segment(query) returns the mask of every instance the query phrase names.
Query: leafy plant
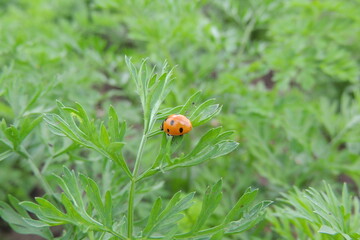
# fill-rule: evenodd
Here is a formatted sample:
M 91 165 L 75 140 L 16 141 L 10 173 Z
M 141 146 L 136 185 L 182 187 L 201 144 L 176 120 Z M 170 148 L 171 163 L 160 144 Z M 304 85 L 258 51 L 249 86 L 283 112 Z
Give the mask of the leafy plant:
M 337 197 L 335 193 L 329 184 L 324 183 L 325 191 L 320 191 L 310 188 L 305 191 L 301 191 L 296 188 L 292 193 L 284 194 L 282 200 L 280 198 L 281 206 L 276 206 L 272 212 L 267 217 L 272 224 L 274 229 L 282 239 L 356 239 L 360 238 L 360 225 L 359 198 L 350 196 L 346 184 L 343 185 L 341 196 Z
M 167 227 L 178 225 L 177 235 L 199 234 L 203 230 L 226 225 L 223 219 L 249 186 L 259 187 L 258 199 L 276 199 L 282 192 L 290 196 L 292 187 L 320 189 L 323 178 L 336 190 L 345 182 L 356 195 L 360 183 L 359 80 L 359 0 L 346 1 L 336 0 L 221 0 L 181 0 L 115 0 L 53 1 L 3 0 L 0 4 L 0 195 L 2 214 L 16 231 L 26 234 L 33 231 L 45 238 L 51 238 L 50 225 L 24 210 L 25 206 L 50 222 L 39 209 L 45 209 L 45 199 L 66 217 L 59 231 L 64 230 L 58 239 L 115 239 L 114 231 L 128 238 L 128 205 L 133 173 L 141 141 L 143 148 L 133 189 L 133 235 L 139 239 L 145 228 L 150 237 L 166 237 Z M 159 129 L 162 120 L 172 113 L 181 113 L 190 118 L 196 128 L 184 137 L 167 138 Z M 279 228 L 271 228 L 270 221 L 263 221 L 255 228 L 237 235 L 216 233 L 220 239 L 266 240 L 282 238 Z M 108 206 L 107 193 L 111 193 L 112 227 L 106 221 L 89 191 L 91 179 L 96 183 L 103 207 Z M 121 55 L 130 54 L 135 61 L 149 56 L 148 64 L 143 65 L 143 75 Z M 317 233 L 320 226 L 307 221 L 316 239 L 343 239 L 342 234 L 328 235 Z M 285 222 L 292 217 L 282 213 L 285 204 L 279 203 L 273 211 L 279 221 Z M 210 215 L 201 212 L 211 191 L 219 205 L 209 206 Z M 164 58 L 176 69 L 162 71 L 145 67 L 162 64 Z M 8 239 L 11 230 L 2 219 L 0 225 L 0 239 Z M 79 188 L 69 195 L 60 182 L 69 180 Z M 284 234 L 308 238 L 295 231 L 303 228 L 290 224 L 290 230 L 285 227 Z M 166 210 L 172 196 L 176 196 L 172 203 L 180 211 L 169 217 Z M 75 209 L 79 216 L 67 215 L 66 207 Z M 145 107 L 140 102 L 136 90 L 148 84 L 140 91 Z M 159 214 L 150 221 L 149 214 L 153 210 Z M 40 197 L 38 202 L 27 205 L 33 197 Z M 153 79 L 149 81 L 132 81 L 132 75 L 139 79 Z M 17 199 L 28 202 L 20 206 Z M 83 197 L 74 202 L 77 193 Z M 70 199 L 70 206 L 61 196 Z M 208 239 L 209 235 L 194 237 Z M 78 208 L 81 200 L 85 208 Z M 340 201 L 338 191 L 333 192 Z
M 91 239 L 155 239 L 220 239 L 225 235 L 240 233 L 254 226 L 263 218 L 265 208 L 272 202 L 264 201 L 257 204 L 253 204 L 258 191 L 250 188 L 246 191 L 218 225 L 210 227 L 206 227 L 206 220 L 214 211 L 219 204 L 222 197 L 221 188 L 222 184 L 221 180 L 207 190 L 205 194 L 200 213 L 190 231 L 180 233 L 177 224 L 184 216 L 182 212 L 190 207 L 193 203 L 194 192 L 184 195 L 178 192 L 165 204 L 160 196 L 154 203 L 148 216 L 141 220 L 135 220 L 136 215 L 135 206 L 136 202 L 141 209 L 141 202 L 134 201 L 145 193 L 138 193 L 145 179 L 157 173 L 179 168 L 191 167 L 233 151 L 239 144 L 227 138 L 232 132 L 221 133 L 221 127 L 211 129 L 202 136 L 194 148 L 189 153 L 173 156 L 176 150 L 186 137 L 171 137 L 158 130 L 153 130 L 156 122 L 166 117 L 168 113 L 188 113 L 194 127 L 208 121 L 220 111 L 221 107 L 212 100 L 205 101 L 193 110 L 190 109 L 193 101 L 199 97 L 199 93 L 194 94 L 184 105 L 160 111 L 160 106 L 170 89 L 169 87 L 172 80 L 171 69 L 169 72 L 166 66 L 158 73 L 148 68 L 144 60 L 137 70 L 130 60 L 126 58 L 127 64 L 141 100 L 144 117 L 144 124 L 143 133 L 133 167 L 130 167 L 123 154 L 124 138 L 126 127 L 125 121 L 121 123 L 113 107 L 109 108 L 109 119 L 106 127 L 104 123 L 97 124 L 94 120 L 90 120 L 89 116 L 80 104 L 76 104 L 76 108 L 67 107 L 58 102 L 58 108 L 60 115 L 54 114 L 45 114 L 45 120 L 56 135 L 68 137 L 77 145 L 96 151 L 105 158 L 111 160 L 126 177 L 123 181 L 129 181 L 121 192 L 120 196 L 111 191 L 105 191 L 100 188 L 96 181 L 82 174 L 78 174 L 65 167 L 63 176 L 54 175 L 56 184 L 63 190 L 61 194 L 50 192 L 48 196 L 36 198 L 36 203 L 27 201 L 19 203 L 15 198 L 10 197 L 12 205 L 17 211 L 16 213 L 7 203 L 2 203 L 0 214 L 17 232 L 36 234 L 49 239 L 53 238 L 49 226 L 64 225 L 67 230 L 63 236 L 63 240 L 72 237 L 81 238 L 86 235 Z M 159 151 L 151 167 L 142 171 L 140 165 L 143 160 L 143 154 L 147 141 L 158 134 L 162 134 Z M 127 200 L 127 209 L 119 212 L 113 202 L 125 196 Z M 32 219 L 25 210 L 34 213 L 38 219 Z
M 352 42 L 355 38 L 353 30 L 359 22 L 354 9 L 358 8 L 360 3 L 357 1 L 349 2 L 342 4 L 337 1 L 305 1 L 291 0 L 293 1 L 282 2 L 276 15 L 269 27 L 268 35 L 273 39 L 264 52 L 264 61 L 268 64 L 271 69 L 276 70 L 275 79 L 281 87 L 287 88 L 291 82 L 295 82 L 305 89 L 318 88 L 319 91 L 324 90 L 324 85 L 328 93 L 333 92 L 328 86 L 341 86 L 340 82 L 347 83 L 352 83 L 356 82 L 359 75 L 359 70 L 358 59 L 353 55 L 355 46 Z M 334 84 L 328 84 L 329 80 Z M 332 34 L 335 32 L 339 34 Z

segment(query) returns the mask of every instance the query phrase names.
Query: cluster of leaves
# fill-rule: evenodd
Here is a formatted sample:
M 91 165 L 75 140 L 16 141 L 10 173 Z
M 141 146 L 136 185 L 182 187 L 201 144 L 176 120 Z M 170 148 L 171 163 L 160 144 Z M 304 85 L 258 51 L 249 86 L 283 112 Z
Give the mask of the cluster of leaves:
M 120 0 L 48 1 L 6 0 L 0 3 L 0 104 L 0 182 L 0 200 L 4 200 L 8 192 L 20 199 L 29 199 L 30 192 L 38 196 L 43 189 L 49 195 L 45 197 L 61 211 L 65 209 L 59 197 L 52 198 L 55 181 L 50 175 L 54 172 L 60 175 L 63 164 L 84 173 L 99 184 L 103 198 L 106 191 L 123 191 L 112 196 L 116 206 L 123 206 L 115 211 L 118 216 L 125 215 L 128 181 L 131 177 L 142 129 L 146 138 L 142 164 L 136 179 L 135 204 L 145 198 L 136 208 L 135 217 L 146 219 L 136 227 L 135 231 L 145 228 L 152 201 L 156 201 L 158 195 L 153 189 L 161 184 L 156 180 L 160 173 L 172 171 L 164 176 L 167 184 L 161 193 L 169 198 L 185 184 L 187 190 L 201 193 L 215 179 L 226 176 L 222 184 L 225 194 L 215 213 L 208 218 L 207 226 L 218 226 L 218 216 L 224 216 L 249 185 L 261 186 L 262 199 L 274 198 L 294 185 L 300 188 L 310 185 L 317 188 L 323 178 L 335 186 L 346 179 L 351 189 L 359 187 L 359 119 L 360 99 L 358 89 L 359 68 L 358 15 L 359 1 L 326 0 L 322 1 L 283 0 L 204 0 L 200 1 L 144 0 Z M 188 115 L 198 132 L 189 138 L 178 138 L 171 140 L 164 135 L 159 140 L 157 127 L 166 116 L 174 112 Z M 144 70 L 140 76 L 134 67 L 121 56 L 125 53 L 138 60 L 150 56 L 149 63 L 160 65 L 166 58 L 171 66 L 178 66 L 172 70 L 175 81 L 163 69 L 156 76 L 152 70 Z M 236 238 L 250 239 L 274 235 L 261 228 L 256 232 L 244 233 Z M 195 224 L 196 215 L 191 208 L 185 211 L 188 230 Z M 228 139 L 231 129 L 235 129 L 235 137 L 241 144 L 237 150 L 228 155 L 238 144 Z M 217 115 L 221 109 L 213 100 L 203 100 L 215 96 L 222 106 L 222 114 Z M 60 138 L 53 134 L 42 123 L 44 118 L 53 132 L 67 138 Z M 142 104 L 138 104 L 135 88 L 139 89 Z M 89 120 L 95 117 L 104 119 L 104 124 Z M 15 209 L 19 208 L 15 198 L 9 198 Z M 121 109 L 121 114 L 115 121 L 115 109 Z M 104 118 L 110 101 L 113 106 Z M 69 227 L 68 234 L 73 234 L 76 228 Z M 129 78 L 135 78 L 136 84 L 129 84 Z M 59 99 L 58 108 L 54 107 L 54 99 Z M 205 161 L 220 156 L 220 161 Z M 204 124 L 216 127 L 208 131 Z M 141 105 L 145 114 L 144 118 L 140 116 Z M 166 86 L 171 82 L 175 91 Z M 143 119 L 145 128 L 139 127 Z M 232 238 L 226 235 L 222 239 Z
M 48 146 L 59 142 L 45 131 L 38 128 L 41 124 L 42 114 L 54 110 L 54 99 L 61 99 L 65 101 L 76 99 L 85 106 L 93 108 L 100 98 L 99 92 L 92 87 L 95 82 L 99 84 L 106 79 L 98 70 L 105 61 L 99 60 L 98 52 L 103 48 L 97 37 L 80 38 L 79 29 L 87 25 L 74 25 L 70 20 L 72 16 L 82 18 L 86 13 L 80 2 L 74 3 L 67 1 L 60 2 L 56 1 L 52 3 L 41 1 L 29 5 L 27 1 L 21 0 L 17 1 L 2 1 L 0 9 L 1 14 L 0 19 L 1 37 L 0 50 L 0 116 L 2 120 L 1 129 L 0 157 L 1 163 L 0 174 L 2 182 L 9 182 L 0 186 L 0 199 L 4 200 L 8 192 L 22 198 L 28 198 L 28 194 L 36 187 L 32 174 L 39 171 L 35 170 L 36 166 L 47 158 L 45 166 L 49 166 L 53 155 L 52 148 Z M 77 15 L 72 14 L 73 9 L 77 9 Z M 47 175 L 44 167 L 42 174 Z M 114 57 L 108 61 L 117 61 Z M 31 161 L 31 168 L 28 162 L 29 157 Z M 54 7 L 61 10 L 53 11 Z M 89 93 L 92 97 L 88 98 Z M 7 161 L 3 161 L 6 157 Z
M 60 112 L 61 116 L 54 114 L 45 114 L 45 120 L 55 135 L 65 136 L 71 139 L 75 143 L 87 148 L 92 149 L 103 155 L 106 158 L 110 159 L 120 167 L 121 167 L 128 177 L 131 177 L 131 172 L 126 164 L 121 152 L 124 145 L 123 139 L 126 131 L 126 123 L 124 122 L 120 123 L 117 115 L 113 107 L 109 108 L 108 130 L 102 122 L 98 130 L 94 120 L 90 120 L 88 115 L 80 104 L 76 104 L 76 109 L 64 106 L 62 103 L 58 102 L 58 109 Z
M 94 234 L 95 239 L 109 239 L 109 236 L 114 236 L 118 239 L 126 239 L 126 217 L 113 216 L 113 213 L 118 212 L 112 202 L 113 197 L 110 191 L 102 194 L 96 182 L 82 174 L 76 174 L 65 167 L 63 177 L 54 175 L 56 182 L 63 192 L 56 195 L 57 200 L 55 204 L 43 197 L 37 197 L 35 203 L 29 201 L 19 202 L 15 197 L 9 197 L 12 207 L 2 201 L 0 205 L 0 214 L 12 227 L 16 231 L 23 234 L 35 234 L 48 239 L 53 239 L 49 226 L 72 224 L 66 233 L 61 239 L 75 238 L 79 239 Z M 142 232 L 141 239 L 208 239 L 212 236 L 217 236 L 211 239 L 222 239 L 223 234 L 233 234 L 245 231 L 253 226 L 263 219 L 265 209 L 271 202 L 264 201 L 255 205 L 252 204 L 259 190 L 248 189 L 226 216 L 221 224 L 212 228 L 202 229 L 207 219 L 214 211 L 222 199 L 221 187 L 223 182 L 219 180 L 214 186 L 208 188 L 205 194 L 200 214 L 189 232 L 177 235 L 177 223 L 183 216 L 182 212 L 190 207 L 193 203 L 194 192 L 184 196 L 179 192 L 174 195 L 164 208 L 162 205 L 162 199 L 158 198 L 155 202 Z M 38 220 L 31 218 L 27 211 L 37 214 Z M 158 233 L 164 234 L 161 238 Z
M 259 174 L 266 178 L 270 186 L 286 189 L 292 185 L 304 186 L 310 183 L 319 183 L 323 179 L 335 179 L 341 173 L 353 178 L 357 184 L 359 166 L 355 143 L 359 141 L 358 134 L 359 102 L 351 98 L 350 94 L 344 94 L 339 103 L 323 98 L 319 100 L 308 100 L 298 92 L 294 91 L 289 94 L 284 95 L 283 99 L 274 105 L 267 102 L 269 98 L 274 98 L 274 93 L 267 93 L 263 96 L 259 96 L 257 104 L 244 102 L 238 111 L 239 119 L 245 126 L 241 135 L 246 138 L 245 146 L 247 150 L 246 160 L 248 164 L 254 166 Z M 299 105 L 298 102 L 307 102 L 306 106 Z M 350 93 L 358 96 L 358 91 Z M 284 173 L 281 169 L 289 169 Z
M 90 231 L 100 231 L 113 233 L 116 237 L 118 235 L 112 229 L 113 222 L 112 213 L 112 196 L 108 190 L 103 198 L 95 181 L 83 175 L 76 176 L 74 172 L 64 167 L 64 177 L 55 176 L 56 182 L 63 191 L 61 195 L 52 196 L 58 198 L 55 205 L 45 198 L 41 197 L 36 198 L 37 204 L 29 201 L 19 203 L 17 199 L 11 196 L 9 198 L 13 207 L 18 211 L 16 213 L 8 204 L 1 202 L 0 214 L 11 226 L 16 231 L 23 234 L 35 234 L 43 237 L 47 239 L 53 239 L 53 235 L 49 226 L 68 224 L 73 224 L 82 230 L 77 232 L 73 230 L 65 234 L 61 239 L 67 239 L 71 237 L 80 239 Z M 36 214 L 39 220 L 33 220 L 26 210 Z M 65 211 L 56 206 L 60 201 Z M 83 198 L 84 193 L 86 193 L 87 198 Z M 93 216 L 96 211 L 96 218 Z
M 159 239 L 221 239 L 225 235 L 240 233 L 254 226 L 263 218 L 265 209 L 272 202 L 264 201 L 255 205 L 253 203 L 258 190 L 248 189 L 224 218 L 219 225 L 209 228 L 204 228 L 206 221 L 219 204 L 222 197 L 221 188 L 222 180 L 209 189 L 205 195 L 200 214 L 189 232 L 181 233 L 178 228 L 178 221 L 183 218 L 182 212 L 190 207 L 193 203 L 194 192 L 183 196 L 180 192 L 176 193 L 164 208 L 160 197 L 156 199 L 149 216 L 145 217 L 146 225 L 136 224 L 133 219 L 133 208 L 135 196 L 140 194 L 136 192 L 135 183 L 160 171 L 169 171 L 175 168 L 195 166 L 203 162 L 226 154 L 234 150 L 238 144 L 233 141 L 227 139 L 231 132 L 220 133 L 221 128 L 214 128 L 204 134 L 192 151 L 184 156 L 172 159 L 173 144 L 180 145 L 182 141 L 176 141 L 179 137 L 168 137 L 164 132 L 160 150 L 152 167 L 138 176 L 138 172 L 145 144 L 148 138 L 154 136 L 158 131 L 152 132 L 153 127 L 159 115 L 159 108 L 167 93 L 172 73 L 164 68 L 159 75 L 149 71 L 144 60 L 138 71 L 128 58 L 127 63 L 138 90 L 144 111 L 144 130 L 133 172 L 123 156 L 124 137 L 126 128 L 126 123 L 120 123 L 114 108 L 110 107 L 107 128 L 103 122 L 99 125 L 92 120 L 80 104 L 76 104 L 76 108 L 70 108 L 58 103 L 59 114 L 46 114 L 45 119 L 54 134 L 70 138 L 74 143 L 84 148 L 92 149 L 101 154 L 104 158 L 112 160 L 128 178 L 130 185 L 125 186 L 121 194 L 127 197 L 128 212 L 117 211 L 112 202 L 124 197 L 117 195 L 116 199 L 111 191 L 102 192 L 94 180 L 81 174 L 77 174 L 65 168 L 63 177 L 55 176 L 55 181 L 63 191 L 60 195 L 50 192 L 47 198 L 41 197 L 36 198 L 36 202 L 19 202 L 13 197 L 12 205 L 19 213 L 15 212 L 10 206 L 2 202 L 0 214 L 17 232 L 37 234 L 49 239 L 53 239 L 49 226 L 64 225 L 67 230 L 63 237 L 65 239 L 70 236 L 80 238 L 84 235 L 98 239 L 107 239 L 107 234 L 120 239 L 131 239 L 135 238 L 150 239 L 155 237 Z M 211 100 L 203 103 L 193 110 L 190 119 L 194 120 L 194 126 L 204 123 L 219 113 L 220 107 Z M 185 112 L 200 93 L 196 93 L 183 105 L 171 110 L 179 109 L 180 113 Z M 25 210 L 34 213 L 39 220 L 31 219 Z M 134 223 L 138 232 L 134 234 Z
M 264 53 L 264 60 L 268 63 L 270 68 L 278 72 L 275 76 L 275 80 L 280 82 L 285 87 L 293 81 L 297 83 L 303 88 L 308 89 L 319 87 L 323 88 L 325 85 L 335 86 L 328 81 L 335 83 L 343 82 L 352 83 L 356 83 L 359 75 L 359 59 L 354 53 L 359 50 L 355 43 L 357 38 L 355 30 L 360 20 L 357 16 L 356 8 L 360 6 L 358 1 L 352 1 L 344 3 L 332 0 L 324 1 L 305 1 L 293 0 L 284 2 L 279 7 L 279 11 L 269 27 L 269 35 L 273 40 L 266 49 Z
M 283 198 L 280 201 L 282 206 L 276 206 L 268 217 L 269 220 L 272 224 L 274 229 L 282 239 L 347 239 L 347 240 L 360 238 L 360 200 L 356 197 L 352 197 L 349 193 L 346 184 L 343 185 L 341 196 L 337 197 L 330 185 L 325 183 L 325 191 L 322 192 L 312 188 L 305 191 L 301 191 L 297 188 L 292 192 L 287 194 L 283 194 Z

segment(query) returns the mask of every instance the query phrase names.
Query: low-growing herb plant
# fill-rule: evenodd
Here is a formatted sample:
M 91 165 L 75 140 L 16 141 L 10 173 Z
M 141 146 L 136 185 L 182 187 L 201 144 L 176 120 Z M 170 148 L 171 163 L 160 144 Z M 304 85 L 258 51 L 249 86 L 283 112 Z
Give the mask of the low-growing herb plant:
M 278 239 L 312 239 L 316 240 L 337 239 L 345 239 L 347 240 L 360 238 L 360 202 L 358 198 L 351 196 L 345 183 L 343 186 L 341 196 L 337 197 L 329 184 L 324 183 L 325 191 L 319 191 L 313 188 L 302 191 L 296 188 L 292 193 L 284 194 L 281 200 L 281 206 L 276 206 L 272 212 L 267 217 L 272 224 L 273 229 L 282 237 Z
M 188 168 L 229 153 L 236 149 L 238 143 L 229 139 L 232 132 L 222 132 L 221 127 L 213 128 L 206 132 L 189 152 L 184 153 L 179 150 L 182 143 L 190 140 L 188 136 L 170 137 L 159 129 L 162 120 L 172 113 L 187 115 L 194 128 L 210 120 L 220 112 L 221 108 L 212 98 L 195 107 L 192 103 L 198 100 L 200 93 L 196 93 L 182 106 L 160 110 L 161 105 L 171 89 L 172 70 L 168 71 L 166 64 L 160 73 L 155 73 L 155 69 L 150 70 L 144 60 L 138 70 L 127 57 L 126 62 L 140 98 L 143 111 L 143 132 L 135 159 L 128 158 L 123 148 L 126 142 L 125 134 L 127 127 L 126 122 L 121 122 L 114 108 L 109 107 L 107 124 L 92 120 L 81 104 L 76 104 L 75 108 L 65 106 L 58 101 L 58 114 L 45 114 L 44 118 L 53 133 L 70 139 L 81 149 L 93 150 L 101 155 L 108 170 L 116 172 L 110 180 L 109 186 L 101 182 L 102 178 L 94 179 L 64 166 L 63 176 L 52 175 L 56 185 L 47 183 L 47 179 L 41 178 L 48 189 L 45 196 L 36 198 L 36 203 L 29 201 L 21 202 L 12 196 L 8 196 L 11 206 L 4 202 L 0 202 L 0 216 L 9 223 L 15 231 L 25 234 L 35 234 L 47 239 L 55 239 L 49 227 L 62 225 L 64 229 L 59 239 L 198 239 L 224 239 L 226 235 L 238 234 L 249 229 L 263 219 L 265 208 L 272 202 L 266 201 L 254 204 L 258 190 L 249 188 L 238 200 L 228 214 L 220 218 L 217 225 L 208 226 L 206 221 L 212 215 L 222 199 L 222 179 L 206 189 L 200 210 L 190 228 L 186 230 L 179 227 L 179 222 L 184 216 L 183 212 L 191 207 L 194 202 L 194 192 L 184 194 L 180 192 L 175 193 L 169 200 L 157 197 L 145 218 L 140 219 L 137 209 L 141 209 L 146 194 L 154 194 L 154 189 L 144 190 L 149 179 L 156 178 L 156 174 L 170 171 L 179 168 Z M 154 159 L 149 167 L 142 167 L 147 140 L 156 138 L 158 149 L 154 149 Z M 32 218 L 29 212 L 37 216 Z

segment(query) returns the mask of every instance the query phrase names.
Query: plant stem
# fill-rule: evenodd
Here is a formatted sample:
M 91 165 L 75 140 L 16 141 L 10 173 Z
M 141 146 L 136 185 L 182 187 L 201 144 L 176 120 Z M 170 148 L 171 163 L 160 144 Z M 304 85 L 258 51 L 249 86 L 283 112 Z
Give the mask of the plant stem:
M 221 224 L 217 226 L 212 228 L 207 229 L 194 233 L 191 232 L 183 234 L 179 234 L 174 236 L 174 239 L 186 239 L 190 237 L 194 237 L 207 236 L 217 232 L 221 230 L 225 227 L 225 224 Z
M 117 237 L 121 240 L 127 240 L 127 238 L 125 238 L 125 237 L 110 229 L 107 229 L 106 231 Z
M 196 237 L 207 236 L 214 234 L 223 229 L 226 226 L 223 224 L 221 224 L 217 226 L 212 228 L 207 229 L 197 232 L 190 232 L 182 234 L 178 234 L 173 237 L 173 239 L 188 239 L 192 237 Z M 164 236 L 158 236 L 156 237 L 149 237 L 149 239 L 164 239 Z
M 41 183 L 44 188 L 45 192 L 51 196 L 54 196 L 54 192 L 52 190 L 50 186 L 41 173 L 34 162 L 31 155 L 24 149 L 18 152 L 18 153 L 23 156 L 27 159 L 31 169 L 33 173 Z
M 90 240 L 95 240 L 93 231 L 88 231 L 88 236 Z
M 248 43 L 252 32 L 255 26 L 257 20 L 255 12 L 255 9 L 252 15 L 252 18 L 249 24 L 246 26 L 243 37 L 241 41 L 241 46 L 239 51 L 241 56 L 242 55 L 243 55 Z
M 86 0 L 86 8 L 87 18 L 89 23 L 93 23 L 92 9 L 91 8 L 92 0 Z
M 132 176 L 133 174 L 134 179 L 135 179 L 138 173 L 140 165 L 140 160 L 141 160 L 144 148 L 147 138 L 147 134 L 144 133 L 141 140 L 137 155 L 134 168 L 133 172 Z
M 142 137 L 138 151 L 136 158 L 134 167 L 132 175 L 130 189 L 129 193 L 128 208 L 128 239 L 132 239 L 133 232 L 133 228 L 134 218 L 133 220 L 134 212 L 134 203 L 136 186 L 136 179 L 140 167 L 140 163 L 142 156 L 144 148 L 147 139 L 147 135 L 145 132 Z

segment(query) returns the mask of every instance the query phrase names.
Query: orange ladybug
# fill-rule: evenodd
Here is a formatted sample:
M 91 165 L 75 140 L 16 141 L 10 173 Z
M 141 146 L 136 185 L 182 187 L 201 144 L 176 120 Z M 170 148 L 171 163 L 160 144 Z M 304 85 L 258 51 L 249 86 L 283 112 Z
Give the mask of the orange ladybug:
M 165 119 L 161 126 L 161 130 L 168 134 L 168 135 L 175 136 L 180 136 L 189 132 L 192 130 L 192 126 L 191 122 L 188 118 L 183 115 L 172 114 Z

